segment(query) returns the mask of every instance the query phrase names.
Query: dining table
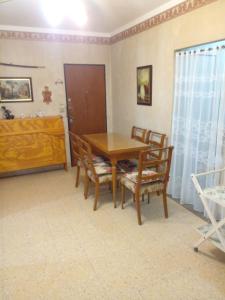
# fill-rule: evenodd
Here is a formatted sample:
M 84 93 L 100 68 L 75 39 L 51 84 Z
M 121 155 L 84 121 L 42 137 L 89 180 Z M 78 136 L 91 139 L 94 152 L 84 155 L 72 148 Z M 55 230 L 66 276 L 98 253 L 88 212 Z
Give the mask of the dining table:
M 112 167 L 112 193 L 114 206 L 116 209 L 116 198 L 117 176 L 117 163 L 119 160 L 134 159 L 139 157 L 139 151 L 146 150 L 150 147 L 146 144 L 131 138 L 132 137 L 117 133 L 96 133 L 94 134 L 86 134 L 82 137 L 90 144 L 94 152 L 101 154 L 107 158 L 108 158 L 111 163 Z

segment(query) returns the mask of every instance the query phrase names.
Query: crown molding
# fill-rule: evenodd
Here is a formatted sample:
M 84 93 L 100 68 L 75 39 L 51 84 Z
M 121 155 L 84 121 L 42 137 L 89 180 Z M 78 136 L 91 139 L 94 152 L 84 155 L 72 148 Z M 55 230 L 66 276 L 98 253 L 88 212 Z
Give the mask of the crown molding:
M 111 33 L 91 32 L 66 30 L 46 28 L 28 27 L 0 25 L 0 39 L 9 39 L 41 41 L 76 43 L 99 44 L 108 45 L 113 44 L 127 38 L 140 33 L 160 24 L 175 18 L 211 3 L 218 1 L 218 0 L 172 0 L 164 5 L 121 27 Z

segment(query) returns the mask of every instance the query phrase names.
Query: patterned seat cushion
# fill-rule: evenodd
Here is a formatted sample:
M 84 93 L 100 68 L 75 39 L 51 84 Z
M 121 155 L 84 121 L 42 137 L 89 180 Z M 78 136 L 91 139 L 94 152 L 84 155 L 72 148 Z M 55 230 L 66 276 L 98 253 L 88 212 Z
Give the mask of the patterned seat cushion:
M 93 154 L 92 156 L 93 158 L 93 162 L 97 164 L 97 163 L 101 163 L 107 161 L 107 158 L 106 158 L 102 156 L 98 156 Z
M 96 164 L 107 162 L 107 158 L 106 158 L 102 156 L 92 155 L 93 159 L 93 163 Z M 77 162 L 77 166 L 82 166 L 82 165 L 80 158 Z
M 81 160 L 79 158 L 77 161 L 77 166 L 81 167 L 82 165 Z
M 94 165 L 95 169 L 97 175 L 102 176 L 100 175 L 112 174 L 112 168 L 110 163 L 104 162 L 99 162 L 101 163 L 97 163 Z
M 119 167 L 124 170 L 124 171 L 128 173 L 137 171 L 138 165 L 138 160 L 134 159 L 129 159 L 131 160 L 122 160 L 118 162 Z
M 96 174 L 97 174 L 99 179 L 99 183 L 104 183 L 112 181 L 112 167 L 110 163 L 108 162 L 102 162 L 94 165 Z M 88 174 L 89 178 L 93 181 L 95 181 L 95 180 L 94 176 L 90 170 L 88 170 Z M 123 172 L 117 165 L 117 176 L 120 176 L 121 172 L 122 174 Z
M 142 194 L 150 192 L 154 192 L 162 190 L 164 187 L 164 185 L 162 181 L 158 179 L 148 179 L 145 181 L 143 180 L 141 185 L 140 192 Z M 134 193 L 135 193 L 137 181 L 138 172 L 136 171 L 134 172 L 132 172 L 124 174 L 121 178 L 121 183 Z M 150 170 L 146 170 L 142 172 L 142 176 L 144 175 L 148 176 L 157 174 L 158 173 Z

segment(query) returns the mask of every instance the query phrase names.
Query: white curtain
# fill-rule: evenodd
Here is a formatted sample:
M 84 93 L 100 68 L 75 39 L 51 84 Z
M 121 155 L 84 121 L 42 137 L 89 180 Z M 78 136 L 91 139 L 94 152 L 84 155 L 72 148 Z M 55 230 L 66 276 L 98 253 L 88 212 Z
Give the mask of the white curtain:
M 192 204 L 194 209 L 203 213 L 203 207 L 194 187 L 190 177 L 191 173 L 197 173 L 220 168 L 225 166 L 225 162 L 223 150 L 225 126 L 225 50 L 224 46 L 213 45 L 210 49 L 198 49 L 176 52 L 175 86 L 174 105 L 171 143 L 174 145 L 174 149 L 169 188 L 169 192 L 173 198 L 179 199 L 182 204 Z M 212 176 L 207 178 L 203 178 L 201 182 L 203 187 L 218 184 L 221 179 L 217 176 Z M 217 219 L 225 213 L 214 206 L 212 208 Z

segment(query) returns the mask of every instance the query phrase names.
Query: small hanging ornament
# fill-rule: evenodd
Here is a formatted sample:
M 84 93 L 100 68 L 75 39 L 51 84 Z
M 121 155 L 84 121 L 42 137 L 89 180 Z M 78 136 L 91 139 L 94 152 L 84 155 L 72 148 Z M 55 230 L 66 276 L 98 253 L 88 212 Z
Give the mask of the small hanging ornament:
M 52 94 L 52 92 L 50 91 L 48 86 L 45 86 L 43 91 L 42 92 L 43 98 L 43 102 L 47 104 L 50 104 L 48 103 L 52 102 L 51 96 Z

